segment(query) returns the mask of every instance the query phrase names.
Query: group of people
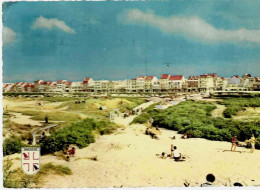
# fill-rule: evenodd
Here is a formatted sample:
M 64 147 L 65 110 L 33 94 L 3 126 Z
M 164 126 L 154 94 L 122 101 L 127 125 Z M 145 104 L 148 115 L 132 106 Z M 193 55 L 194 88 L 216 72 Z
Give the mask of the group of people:
M 245 141 L 246 143 L 250 143 L 251 144 L 251 148 L 250 152 L 253 153 L 255 149 L 255 144 L 257 141 L 254 135 L 253 133 L 250 139 Z M 231 142 L 231 151 L 235 151 L 237 146 L 238 144 L 239 146 L 239 143 L 237 139 L 236 140 L 237 136 L 235 135 L 234 135 Z
M 182 155 L 177 148 L 177 146 L 173 146 L 173 144 L 171 144 L 171 151 L 170 149 L 171 153 L 168 155 L 167 156 L 168 157 L 169 157 L 173 159 L 177 162 L 182 160 L 183 162 L 182 157 Z M 166 159 L 166 154 L 164 153 L 166 152 L 162 152 L 161 157 L 162 159 Z
M 124 116 L 124 119 L 130 116 L 131 115 L 137 115 L 142 112 L 143 108 L 142 107 L 139 109 L 133 109 L 132 111 L 128 111 L 124 113 L 123 118 Z
M 146 135 L 150 135 L 152 139 L 160 140 L 159 139 L 159 137 L 153 132 L 151 128 L 146 128 L 145 133 Z M 158 127 L 158 129 L 159 129 L 159 128 Z
M 72 146 L 71 148 L 70 145 L 66 145 L 66 147 L 64 151 L 64 153 L 66 156 L 66 160 L 69 161 L 70 159 L 70 157 L 74 157 L 76 152 L 76 151 L 75 147 Z
M 186 134 L 186 133 L 182 135 L 181 138 L 184 139 L 191 138 L 193 136 L 190 134 Z

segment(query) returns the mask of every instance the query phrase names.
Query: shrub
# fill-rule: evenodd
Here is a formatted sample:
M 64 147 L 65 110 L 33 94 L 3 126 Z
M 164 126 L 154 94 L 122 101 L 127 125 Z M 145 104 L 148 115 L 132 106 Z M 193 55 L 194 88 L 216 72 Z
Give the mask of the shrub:
M 147 122 L 148 121 L 150 117 L 148 113 L 143 113 L 139 115 L 140 116 L 135 117 L 133 121 L 132 120 L 131 124 L 139 123 L 142 124 Z
M 92 119 L 88 118 L 80 122 L 74 123 L 70 126 L 59 130 L 55 132 L 50 136 L 43 140 L 41 144 L 41 146 L 42 154 L 51 153 L 62 150 L 66 144 L 76 144 L 79 148 L 83 148 L 87 146 L 91 143 L 95 142 L 94 136 L 92 132 L 95 131 L 93 130 L 98 131 L 101 135 L 106 134 L 112 133 L 117 127 L 117 125 L 113 123 L 104 121 L 95 121 Z
M 20 137 L 14 136 L 12 136 L 4 140 L 3 145 L 3 152 L 4 156 L 7 155 L 13 154 L 15 153 L 19 153 L 21 152 L 21 148 L 23 145 Z

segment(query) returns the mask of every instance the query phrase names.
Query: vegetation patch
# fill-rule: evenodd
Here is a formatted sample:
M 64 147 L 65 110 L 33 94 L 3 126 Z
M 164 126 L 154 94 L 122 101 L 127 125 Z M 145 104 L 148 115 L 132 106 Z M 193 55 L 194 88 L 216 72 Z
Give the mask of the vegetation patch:
M 260 107 L 260 97 L 251 97 L 247 98 L 229 98 L 223 99 L 225 100 L 218 103 L 224 105 L 227 107 L 224 111 L 223 113 L 225 118 L 231 118 L 233 114 L 234 115 L 235 115 L 240 111 L 244 111 L 245 109 L 245 107 Z
M 236 134 L 239 141 L 243 141 L 250 138 L 253 132 L 257 137 L 259 142 L 256 144 L 256 148 L 260 148 L 260 136 L 259 138 L 260 130 L 260 120 L 250 121 L 242 121 L 222 118 L 220 117 L 215 118 L 211 116 L 211 111 L 217 107 L 212 103 L 201 101 L 186 101 L 174 106 L 167 108 L 169 109 L 164 110 L 148 109 L 148 111 L 140 115 L 133 123 L 142 123 L 148 119 L 146 118 L 153 117 L 154 121 L 152 125 L 178 131 L 180 133 L 187 133 L 192 135 L 192 137 L 205 138 L 211 140 L 227 141 L 231 141 L 232 135 Z
M 52 133 L 51 136 L 47 137 L 41 144 L 42 149 L 41 147 L 42 154 L 53 153 L 57 151 L 63 150 L 67 144 L 74 144 L 81 148 L 87 147 L 89 144 L 95 142 L 95 138 L 94 137 L 93 132 L 97 132 L 101 135 L 109 134 L 113 132 L 118 127 L 115 123 L 104 121 L 97 121 L 88 118 L 84 120 L 76 123 L 71 124 L 69 127 L 65 127 Z
M 154 107 L 160 103 L 155 103 L 151 105 L 143 110 L 141 114 L 134 118 L 134 120 L 129 124 L 141 123 L 139 124 L 144 124 L 144 123 L 148 122 L 148 121 L 150 117 L 154 117 L 156 114 L 160 112 L 160 110 L 159 110 Z
M 9 155 L 17 153 L 20 153 L 21 151 L 21 147 L 23 146 L 22 139 L 20 137 L 16 136 L 12 136 L 10 137 L 5 139 L 3 143 L 3 155 L 6 156 L 4 155 Z
M 13 164 L 11 160 L 8 159 L 4 161 L 3 166 L 3 186 L 6 188 L 28 188 L 37 187 L 41 181 L 41 180 L 44 176 L 52 174 L 53 175 L 72 175 L 72 172 L 70 168 L 66 166 L 60 165 L 54 165 L 54 164 L 50 162 L 51 163 L 42 164 L 40 169 L 39 172 L 34 175 L 30 176 L 25 174 L 22 170 L 21 168 L 15 169 L 16 170 L 11 170 L 12 164 Z

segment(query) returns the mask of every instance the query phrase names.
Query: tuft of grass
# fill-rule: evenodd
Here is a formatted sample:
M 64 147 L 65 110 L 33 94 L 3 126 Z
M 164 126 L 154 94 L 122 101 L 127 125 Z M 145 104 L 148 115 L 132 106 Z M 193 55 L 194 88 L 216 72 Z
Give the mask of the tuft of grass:
M 70 168 L 66 166 L 60 165 L 54 165 L 53 163 L 49 162 L 50 163 L 43 164 L 40 169 L 40 171 L 35 175 L 39 174 L 37 175 L 42 175 L 47 174 L 51 171 L 58 175 L 71 175 L 73 174 Z

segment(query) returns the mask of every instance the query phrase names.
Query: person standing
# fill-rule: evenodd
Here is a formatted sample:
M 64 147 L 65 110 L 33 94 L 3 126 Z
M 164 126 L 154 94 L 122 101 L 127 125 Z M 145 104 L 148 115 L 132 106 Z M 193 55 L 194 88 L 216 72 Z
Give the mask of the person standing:
M 153 122 L 153 118 L 151 116 L 149 119 L 150 126 L 152 127 Z
M 252 136 L 249 141 L 251 144 L 251 151 L 249 152 L 253 153 L 255 149 L 255 146 L 256 140 L 254 136 L 254 134 L 252 134 Z
M 238 136 L 234 135 L 232 139 L 232 142 L 231 151 L 233 151 L 233 146 L 234 148 L 234 152 L 235 150 L 237 145 L 236 142 L 236 137 Z
M 45 118 L 45 123 L 48 123 L 48 115 L 46 113 Z

